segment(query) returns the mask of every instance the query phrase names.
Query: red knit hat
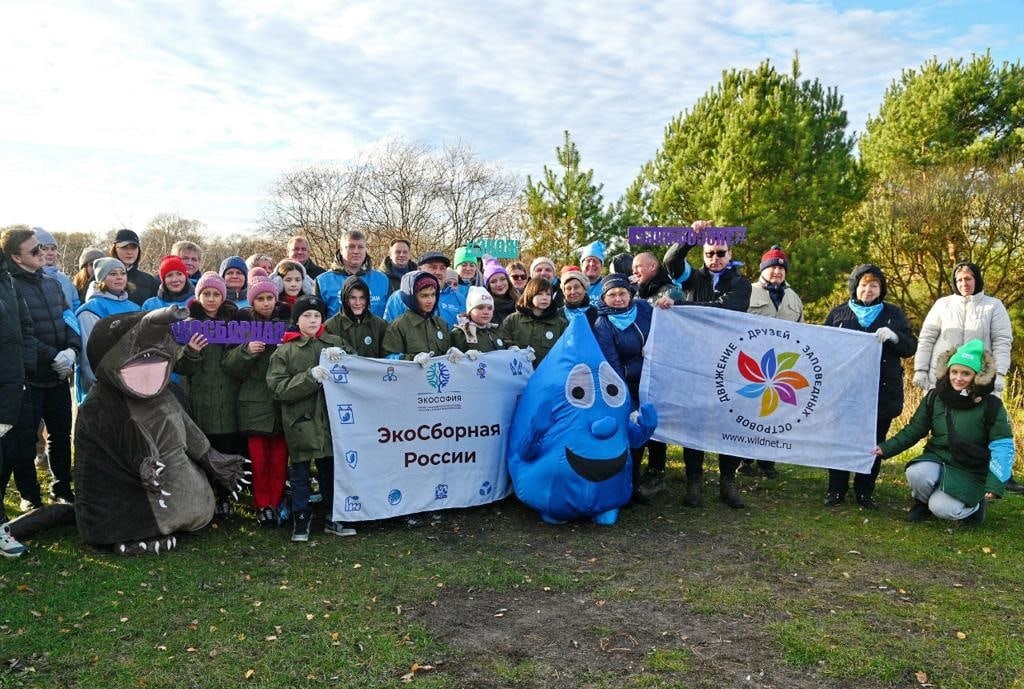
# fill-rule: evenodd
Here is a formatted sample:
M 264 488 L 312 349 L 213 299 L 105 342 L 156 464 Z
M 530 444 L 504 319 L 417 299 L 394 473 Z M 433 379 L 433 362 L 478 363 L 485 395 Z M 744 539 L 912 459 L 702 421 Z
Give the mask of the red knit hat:
M 167 274 L 175 271 L 180 272 L 187 277 L 189 272 L 182 259 L 177 256 L 169 255 L 162 258 L 159 264 L 158 272 L 161 282 L 163 282 Z
M 763 271 L 767 268 L 774 266 L 780 266 L 788 271 L 788 257 L 779 245 L 774 245 L 762 255 L 761 261 L 759 270 Z

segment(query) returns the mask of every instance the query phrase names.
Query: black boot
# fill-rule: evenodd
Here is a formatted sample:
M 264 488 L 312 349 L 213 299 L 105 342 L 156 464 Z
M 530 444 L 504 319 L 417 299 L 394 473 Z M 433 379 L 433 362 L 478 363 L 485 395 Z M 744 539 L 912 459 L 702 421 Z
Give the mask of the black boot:
M 987 511 L 987 500 L 983 497 L 978 505 L 978 509 L 970 515 L 962 520 L 962 526 L 969 528 L 973 528 L 982 524 L 985 519 Z
M 906 521 L 911 522 L 918 522 L 926 520 L 932 516 L 927 502 L 915 500 L 915 503 L 906 515 Z
M 738 488 L 734 479 L 727 479 L 723 478 L 720 482 L 720 500 L 732 508 L 739 509 L 747 507 L 739 494 Z
M 683 502 L 684 506 L 692 508 L 700 508 L 703 504 L 703 479 L 702 478 L 693 478 L 688 480 L 686 493 Z

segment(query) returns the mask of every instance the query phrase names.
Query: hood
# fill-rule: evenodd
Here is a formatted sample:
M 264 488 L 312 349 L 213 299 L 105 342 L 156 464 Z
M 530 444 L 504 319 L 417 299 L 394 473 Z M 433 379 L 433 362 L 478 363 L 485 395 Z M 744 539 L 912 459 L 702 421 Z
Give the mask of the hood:
M 862 264 L 853 269 L 848 280 L 848 288 L 851 301 L 857 301 L 856 294 L 857 287 L 861 278 L 866 274 L 871 274 L 876 276 L 880 282 L 880 294 L 877 302 L 883 302 L 887 294 L 887 283 L 884 274 L 879 266 L 872 264 Z
M 357 320 L 363 318 L 361 316 L 357 318 L 352 312 L 348 303 L 347 299 L 351 292 L 356 289 L 361 289 L 367 294 L 367 307 L 362 316 L 369 312 L 369 302 L 370 290 L 364 279 L 358 276 L 351 276 L 345 279 L 340 292 L 340 296 L 342 308 L 346 316 L 353 320 Z
M 417 270 L 408 272 L 402 277 L 400 289 L 403 301 L 409 310 L 428 318 L 436 314 L 439 306 L 441 293 L 439 280 L 427 271 Z M 431 313 L 425 314 L 419 310 L 415 297 L 414 286 L 417 281 L 424 276 L 429 278 L 433 283 L 437 289 L 438 298 L 435 302 L 434 308 Z
M 973 389 L 975 396 L 980 398 L 977 402 L 982 401 L 984 396 L 991 393 L 994 389 L 994 385 L 997 372 L 994 357 L 989 349 L 985 349 L 983 357 L 982 369 L 975 377 Z M 959 347 L 953 347 L 939 355 L 936 361 L 936 387 L 941 393 L 943 388 L 948 387 L 948 375 L 949 362 Z
M 960 291 L 955 282 L 955 276 L 959 269 L 966 267 L 973 273 L 975 280 L 975 295 L 982 293 L 984 289 L 984 283 L 981 270 L 979 266 L 973 263 L 966 261 L 961 261 L 956 264 L 951 272 L 951 282 L 953 294 L 960 295 Z
M 113 386 L 131 397 L 146 399 L 157 396 L 166 388 L 179 347 L 172 336 L 171 325 L 188 317 L 188 311 L 182 307 L 172 306 L 147 312 L 134 312 L 110 316 L 97 322 L 90 335 L 87 347 L 87 355 L 98 380 Z

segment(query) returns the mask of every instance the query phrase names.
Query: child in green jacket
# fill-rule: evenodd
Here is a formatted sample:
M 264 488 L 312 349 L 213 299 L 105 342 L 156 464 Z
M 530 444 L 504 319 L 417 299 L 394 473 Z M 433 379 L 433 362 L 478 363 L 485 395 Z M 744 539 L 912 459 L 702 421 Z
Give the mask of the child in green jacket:
M 477 354 L 504 349 L 504 341 L 498 336 L 499 325 L 493 322 L 494 312 L 494 298 L 484 287 L 469 286 L 467 297 L 467 313 L 459 315 L 458 323 L 451 333 L 454 346 L 469 355 L 471 359 L 475 359 Z
M 503 321 L 499 334 L 506 348 L 517 347 L 524 349 L 532 347 L 536 356 L 535 367 L 539 367 L 543 359 L 567 327 L 568 322 L 559 306 L 553 302 L 553 284 L 544 278 L 531 278 L 517 302 L 517 310 Z
M 342 338 L 348 349 L 359 356 L 377 358 L 384 357 L 383 340 L 388 324 L 369 310 L 370 292 L 369 287 L 363 278 L 355 275 L 348 277 L 342 285 L 341 294 L 342 310 L 328 320 L 325 325 L 327 332 Z
M 437 313 L 437 306 L 440 284 L 436 277 L 425 271 L 412 271 L 403 276 L 401 286 L 402 298 L 408 310 L 393 321 L 388 327 L 384 337 L 383 347 L 387 359 L 413 360 L 424 366 L 431 356 L 449 353 L 453 348 L 448 325 Z
M 321 352 L 328 349 L 328 358 L 340 360 L 343 352 L 341 339 L 326 333 L 323 322 L 327 310 L 326 303 L 319 296 L 305 296 L 297 300 L 292 311 L 292 319 L 295 329 L 285 334 L 283 340 L 271 357 L 266 379 L 272 395 L 281 405 L 282 423 L 289 452 L 292 495 L 293 529 L 291 540 L 295 542 L 309 541 L 311 511 L 309 507 L 311 463 L 316 464 L 327 522 L 324 533 L 340 536 L 355 536 L 355 530 L 333 520 L 334 457 L 328 415 L 322 384 L 330 375 L 329 371 L 320 365 Z

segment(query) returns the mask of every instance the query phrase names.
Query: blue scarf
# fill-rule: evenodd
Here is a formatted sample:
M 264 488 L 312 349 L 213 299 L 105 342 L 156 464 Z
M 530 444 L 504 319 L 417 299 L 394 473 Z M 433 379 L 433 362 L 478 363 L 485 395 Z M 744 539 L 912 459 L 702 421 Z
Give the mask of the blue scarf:
M 625 310 L 605 313 L 608 319 L 618 330 L 624 330 L 630 327 L 635 321 L 637 313 L 636 304 L 632 304 Z
M 865 329 L 869 327 L 875 320 L 883 308 L 884 303 L 880 301 L 872 306 L 865 306 L 858 304 L 853 300 L 849 300 L 849 306 L 855 315 L 861 327 Z

